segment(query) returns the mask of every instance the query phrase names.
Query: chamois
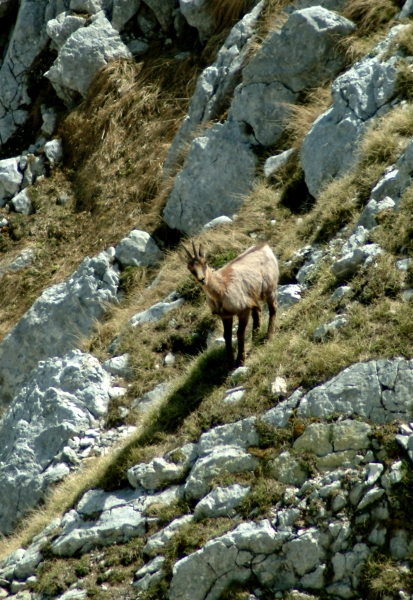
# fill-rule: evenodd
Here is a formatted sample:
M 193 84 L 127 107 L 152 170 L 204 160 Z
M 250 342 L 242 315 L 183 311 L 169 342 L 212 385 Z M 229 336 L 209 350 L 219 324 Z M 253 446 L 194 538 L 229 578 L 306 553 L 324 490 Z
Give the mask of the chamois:
M 253 335 L 259 330 L 261 323 L 261 312 L 260 301 L 267 303 L 269 308 L 269 322 L 267 336 L 268 340 L 273 335 L 277 308 L 277 288 L 279 272 L 277 259 L 266 242 L 260 244 L 248 249 L 223 267 L 215 271 L 207 265 L 201 243 L 198 253 L 192 240 L 194 256 L 182 245 L 187 255 L 187 265 L 189 270 L 200 284 L 206 295 L 208 304 L 213 314 L 220 316 L 223 322 L 227 361 L 228 368 L 232 369 L 234 361 L 232 346 L 232 335 L 233 317 L 238 315 L 239 323 L 237 334 L 238 344 L 238 353 L 236 361 L 236 367 L 243 365 L 245 361 L 245 332 L 251 312 L 253 320 Z

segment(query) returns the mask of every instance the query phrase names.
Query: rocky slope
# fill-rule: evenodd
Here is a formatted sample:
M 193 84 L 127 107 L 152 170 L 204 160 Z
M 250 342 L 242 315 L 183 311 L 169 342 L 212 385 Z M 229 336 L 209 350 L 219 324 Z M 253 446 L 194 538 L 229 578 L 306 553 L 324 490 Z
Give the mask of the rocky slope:
M 413 380 L 411 319 L 413 235 L 413 192 L 412 24 L 410 3 L 317 0 L 254 3 L 151 0 L 0 0 L 0 150 L 0 327 L 0 499 L 1 562 L 0 596 L 23 599 L 100 597 L 187 600 L 297 598 L 412 598 Z M 280 258 L 278 333 L 269 344 L 258 338 L 250 348 L 246 365 L 229 374 L 224 370 L 221 331 L 180 258 L 176 243 L 187 233 L 206 244 L 212 266 L 219 267 L 257 240 L 267 239 Z

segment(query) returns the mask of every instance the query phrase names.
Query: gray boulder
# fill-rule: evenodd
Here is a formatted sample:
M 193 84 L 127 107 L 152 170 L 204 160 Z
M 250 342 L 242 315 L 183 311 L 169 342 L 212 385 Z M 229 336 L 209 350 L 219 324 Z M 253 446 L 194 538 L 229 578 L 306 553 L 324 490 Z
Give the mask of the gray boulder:
M 251 189 L 256 165 L 256 158 L 250 147 L 248 140 L 237 124 L 228 123 L 215 125 L 193 141 L 185 161 L 183 169 L 175 178 L 173 189 L 168 199 L 164 212 L 164 220 L 170 227 L 192 235 L 213 219 L 222 215 L 232 216 L 241 205 L 244 197 Z
M 324 183 L 334 178 L 344 175 L 355 163 L 359 159 L 358 144 L 367 126 L 375 116 L 380 116 L 390 109 L 396 90 L 397 75 L 396 56 L 386 56 L 392 40 L 402 26 L 393 27 L 385 41 L 380 43 L 370 54 L 336 79 L 332 86 L 333 105 L 316 120 L 301 146 L 300 157 L 308 189 L 313 196 L 317 197 Z
M 8 270 L 13 271 L 17 271 L 21 269 L 26 268 L 32 264 L 35 258 L 35 254 L 34 250 L 29 248 L 30 249 L 23 250 L 7 267 Z
M 0 146 L 6 143 L 7 141 L 28 118 L 28 107 L 31 103 L 27 88 L 26 74 L 37 57 L 46 46 L 48 39 L 45 29 L 45 23 L 49 9 L 49 0 L 39 0 L 35 2 L 28 0 L 22 0 L 19 4 L 19 10 L 15 24 L 11 31 L 9 42 L 0 67 Z
M 277 296 L 278 306 L 281 308 L 286 308 L 297 303 L 301 300 L 302 287 L 297 284 L 288 284 L 290 285 L 279 286 L 277 292 Z
M 173 13 L 175 6 L 175 0 L 143 0 L 148 7 L 152 10 L 158 21 L 162 29 L 166 32 L 172 24 L 173 20 Z
M 25 188 L 11 199 L 10 204 L 14 210 L 16 212 L 21 214 L 28 215 L 32 214 L 34 211 L 31 199 L 28 192 Z
M 23 180 L 23 175 L 19 168 L 20 161 L 20 157 L 5 159 L 0 161 L 0 206 L 2 206 L 6 203 L 7 199 L 11 198 L 20 190 Z
M 214 25 L 211 12 L 211 7 L 207 0 L 179 0 L 180 11 L 185 18 L 189 25 L 197 29 L 198 31 L 200 40 L 204 43 L 214 31 Z
M 7 410 L 0 424 L 1 447 L 0 452 L 0 531 L 6 534 L 10 533 L 15 523 L 43 497 L 50 480 L 47 475 L 48 467 L 70 438 L 93 427 L 106 414 L 109 400 L 110 376 L 100 366 L 98 360 L 91 356 L 74 350 L 61 359 L 55 358 L 40 362 L 36 369 L 31 373 L 30 382 L 16 397 Z
M 207 518 L 215 518 L 219 517 L 230 516 L 235 513 L 235 509 L 244 499 L 250 492 L 250 488 L 236 484 L 225 488 L 219 487 L 215 488 L 197 504 L 194 510 L 194 516 L 196 519 Z
M 191 499 L 200 499 L 208 490 L 209 482 L 215 477 L 225 473 L 232 473 L 249 471 L 253 471 L 259 464 L 259 460 L 247 452 L 240 448 L 231 446 L 218 446 L 206 455 L 198 459 L 192 468 L 186 481 L 184 489 L 186 498 Z
M 316 6 L 293 12 L 283 26 L 270 37 L 265 40 L 262 46 L 244 69 L 242 84 L 236 89 L 230 112 L 229 118 L 249 124 L 253 129 L 255 138 L 264 146 L 274 144 L 282 132 L 290 115 L 288 105 L 295 104 L 299 92 L 308 87 L 313 87 L 340 71 L 345 63 L 344 52 L 337 50 L 337 40 L 355 30 L 354 24 L 343 17 L 320 6 Z
M 359 269 L 363 265 L 367 266 L 373 262 L 375 258 L 383 252 L 378 244 L 367 244 L 357 248 L 345 255 L 334 263 L 331 268 L 332 273 L 333 273 L 338 281 L 345 280 L 353 276 Z
M 131 58 L 131 53 L 121 40 L 119 35 L 107 19 L 102 10 L 92 17 L 90 26 L 79 29 L 72 33 L 60 50 L 57 59 L 49 70 L 44 74 L 51 82 L 55 89 L 58 96 L 70 107 L 76 101 L 76 92 L 85 98 L 90 84 L 97 71 L 111 60 L 120 57 Z
M 138 267 L 143 266 L 152 266 L 157 264 L 160 260 L 161 256 L 161 252 L 152 237 L 147 232 L 138 230 L 132 230 L 126 238 L 123 238 L 116 248 L 116 259 L 120 262 L 123 267 L 128 266 L 134 266 Z
M 141 0 L 113 0 L 112 20 L 111 21 L 113 28 L 119 32 L 123 29 L 124 26 L 137 12 L 141 3 Z
M 216 117 L 227 103 L 240 79 L 242 70 L 248 54 L 249 44 L 264 5 L 262 0 L 233 27 L 220 50 L 214 63 L 203 71 L 198 79 L 196 88 L 189 105 L 188 114 L 173 141 L 164 164 L 164 172 L 168 174 L 175 166 L 177 159 L 187 143 L 192 140 L 199 124 L 207 122 Z
M 86 26 L 86 19 L 77 15 L 73 15 L 68 12 L 64 12 L 57 16 L 56 18 L 49 21 L 46 26 L 47 33 L 53 41 L 57 50 L 60 50 L 72 34 L 80 28 Z
M 186 515 L 171 522 L 168 526 L 149 537 L 146 544 L 143 549 L 143 552 L 148 555 L 151 555 L 163 549 L 169 540 L 178 532 L 180 528 L 192 522 L 194 516 L 190 515 Z
M 90 334 L 96 320 L 102 316 L 107 302 L 115 302 L 119 277 L 117 272 L 112 268 L 111 259 L 103 252 L 94 258 L 85 258 L 77 270 L 63 282 L 46 289 L 0 344 L 0 379 L 2 383 L 0 394 L 0 404 L 7 403 L 29 380 L 31 371 L 40 360 L 55 356 L 62 356 L 77 345 L 79 336 Z

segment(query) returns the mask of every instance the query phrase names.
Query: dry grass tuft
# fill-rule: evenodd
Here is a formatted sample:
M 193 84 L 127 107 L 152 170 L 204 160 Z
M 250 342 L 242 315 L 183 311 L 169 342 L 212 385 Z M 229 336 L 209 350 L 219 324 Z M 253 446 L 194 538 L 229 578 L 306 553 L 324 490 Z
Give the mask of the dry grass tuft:
M 399 4 L 393 0 L 347 0 L 343 13 L 345 17 L 355 22 L 357 26 L 357 37 L 361 38 L 365 38 L 374 33 L 377 33 L 380 29 L 389 28 L 392 20 L 400 10 Z
M 239 19 L 251 9 L 252 4 L 252 0 L 208 0 L 209 9 L 212 15 L 213 22 L 215 26 L 216 32 L 221 31 L 233 26 Z
M 139 63 L 122 60 L 113 61 L 98 73 L 91 85 L 87 101 L 68 115 L 61 128 L 68 166 L 74 171 L 73 183 L 76 194 L 76 205 L 79 210 L 105 211 L 107 206 L 115 201 L 120 206 L 133 203 L 140 214 L 152 213 L 152 227 L 157 221 L 165 193 L 162 187 L 162 165 L 169 146 L 185 113 L 191 93 L 194 88 L 199 69 L 193 58 L 189 57 L 181 61 L 154 55 Z

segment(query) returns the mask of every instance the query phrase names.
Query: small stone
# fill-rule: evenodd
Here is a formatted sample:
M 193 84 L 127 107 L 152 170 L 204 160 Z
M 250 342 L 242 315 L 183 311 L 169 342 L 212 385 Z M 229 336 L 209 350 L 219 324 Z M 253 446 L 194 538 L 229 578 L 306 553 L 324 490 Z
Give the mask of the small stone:
M 55 139 L 48 142 L 44 145 L 44 151 L 47 158 L 51 163 L 57 163 L 62 161 L 63 156 L 62 143 L 61 139 Z
M 127 389 L 122 387 L 111 387 L 108 392 L 111 399 L 115 399 L 123 397 L 127 394 Z
M 223 399 L 223 403 L 228 404 L 236 403 L 242 400 L 246 393 L 246 389 L 241 386 L 239 387 L 227 390 Z
M 233 222 L 233 219 L 225 215 L 223 215 L 213 219 L 204 225 L 204 229 L 212 229 L 217 227 L 221 225 L 229 224 Z
M 382 473 L 384 469 L 384 466 L 380 463 L 370 463 L 366 481 L 367 485 L 372 485 L 378 480 Z
M 13 197 L 10 203 L 14 210 L 18 213 L 28 215 L 32 214 L 34 210 L 30 196 L 26 188 L 19 193 Z
M 281 168 L 288 163 L 295 151 L 294 149 L 290 149 L 285 151 L 278 155 L 270 157 L 265 161 L 263 171 L 264 169 L 264 176 L 268 179 L 274 175 Z
M 346 496 L 343 495 L 345 494 L 337 494 L 333 499 L 331 505 L 333 512 L 338 512 L 342 509 L 347 505 L 347 500 Z
M 342 327 L 347 323 L 347 319 L 345 315 L 341 315 L 332 321 L 321 326 L 315 329 L 313 336 L 314 341 L 319 341 L 326 337 L 328 334 L 333 332 Z
M 249 368 L 245 366 L 241 366 L 234 370 L 231 375 L 231 381 L 235 384 L 245 379 L 248 373 L 249 369 Z
M 302 468 L 298 460 L 293 457 L 288 451 L 282 453 L 275 459 L 269 463 L 270 471 L 270 475 L 283 483 L 297 486 L 301 486 L 308 477 L 304 470 Z
M 294 449 L 299 452 L 311 452 L 319 456 L 323 456 L 332 452 L 333 448 L 331 441 L 331 427 L 329 424 L 319 423 L 315 423 L 306 427 L 304 432 L 294 443 Z
M 409 258 L 405 258 L 407 259 L 402 259 L 397 261 L 395 265 L 397 270 L 402 271 L 406 271 L 408 270 L 411 263 L 411 259 Z
M 341 300 L 353 290 L 350 286 L 339 286 L 334 292 L 331 296 L 329 300 L 331 301 L 329 302 L 336 302 Z
M 69 199 L 69 195 L 65 192 L 64 191 L 56 200 L 56 205 L 58 205 L 62 206 L 66 204 L 67 203 Z
M 165 366 L 170 367 L 171 367 L 175 364 L 176 360 L 176 359 L 175 355 L 170 352 L 165 356 L 164 361 Z
M 239 505 L 250 492 L 250 487 L 246 487 L 235 484 L 225 488 L 218 487 L 214 489 L 197 504 L 194 510 L 194 516 L 196 519 L 205 518 L 213 518 L 229 516 L 233 513 L 235 508 Z
M 287 395 L 287 384 L 286 380 L 282 377 L 277 376 L 274 380 L 270 385 L 270 392 L 272 396 L 278 397 L 282 397 Z
M 385 492 L 385 490 L 377 487 L 368 491 L 360 502 L 357 507 L 357 510 L 361 510 L 373 502 L 382 497 Z

